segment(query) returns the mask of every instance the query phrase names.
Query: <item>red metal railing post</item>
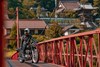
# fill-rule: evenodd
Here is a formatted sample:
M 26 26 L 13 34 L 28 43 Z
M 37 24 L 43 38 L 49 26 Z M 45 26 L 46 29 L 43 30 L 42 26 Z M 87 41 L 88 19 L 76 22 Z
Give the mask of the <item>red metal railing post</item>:
M 51 64 L 52 60 L 52 42 L 49 42 L 48 45 L 47 51 L 48 50 L 47 54 L 48 58 L 48 62 L 50 62 Z
M 65 67 L 69 67 L 68 55 L 68 53 L 69 41 L 70 40 L 66 39 L 66 60 L 67 60 L 65 65 L 67 66 Z
M 69 63 L 69 67 L 73 67 L 71 66 L 72 64 L 72 39 L 70 39 L 70 56 Z
M 48 62 L 48 56 L 47 51 L 48 53 L 47 47 L 48 49 L 48 43 L 45 43 L 45 48 L 44 46 L 45 52 L 45 58 L 44 62 Z
M 45 53 L 46 55 L 45 48 L 45 43 L 41 44 L 39 44 L 38 46 L 39 48 L 38 47 L 39 52 L 40 57 L 39 55 L 40 58 L 40 62 L 41 61 L 45 62 L 46 57 L 44 56 L 46 56 Z
M 39 49 L 38 47 L 39 53 L 40 61 L 43 61 L 42 56 L 43 56 L 43 52 L 42 45 L 40 44 L 38 45 Z
M 84 67 L 86 67 L 87 58 L 89 47 L 89 42 L 88 43 L 87 45 L 85 44 L 87 46 L 86 51 L 86 53 L 84 63 Z M 89 40 L 88 38 L 88 42 Z
M 89 44 L 90 48 L 90 52 L 91 58 L 90 56 L 91 59 L 91 63 L 90 61 L 91 66 L 89 67 L 93 67 L 93 58 L 92 47 L 92 41 L 93 35 L 90 35 L 89 38 L 90 38 L 89 41 L 90 39 Z
M 79 54 L 81 54 L 80 59 L 80 63 L 81 67 L 83 67 L 83 55 L 82 44 L 83 37 L 82 36 L 78 38 L 80 38 L 80 49 Z
M 100 33 L 98 33 L 98 67 L 100 67 Z
M 63 65 L 62 60 L 62 50 L 63 46 L 62 48 L 63 42 L 61 39 L 59 43 L 61 43 L 59 45 L 60 47 L 59 48 L 60 52 L 59 52 L 61 65 Z
M 59 64 L 60 62 L 59 49 L 59 42 L 57 41 L 55 41 L 55 58 L 54 56 L 55 62 L 54 60 L 55 64 Z
M 73 55 L 72 53 L 73 58 L 72 56 L 73 63 L 73 67 L 75 67 L 75 58 L 74 60 L 75 54 L 75 41 L 74 43 L 75 39 L 74 37 L 73 39 L 72 43 L 73 42 L 72 46 L 73 50 Z
M 49 41 L 45 47 L 46 47 L 46 54 L 47 52 L 46 57 L 46 62 L 49 62 Z
M 54 53 L 55 55 L 54 49 L 54 45 L 55 41 L 53 41 L 52 44 L 52 63 L 54 63 Z
M 70 61 L 71 67 L 74 67 L 75 63 L 74 65 L 74 49 L 75 51 L 74 44 L 75 46 L 74 39 L 76 38 L 71 38 L 71 45 L 70 43 L 71 47 L 70 49 L 71 49 L 70 57 Z
M 40 45 L 37 45 L 37 49 L 39 53 L 38 52 L 39 56 L 39 60 L 41 60 L 40 57 Z

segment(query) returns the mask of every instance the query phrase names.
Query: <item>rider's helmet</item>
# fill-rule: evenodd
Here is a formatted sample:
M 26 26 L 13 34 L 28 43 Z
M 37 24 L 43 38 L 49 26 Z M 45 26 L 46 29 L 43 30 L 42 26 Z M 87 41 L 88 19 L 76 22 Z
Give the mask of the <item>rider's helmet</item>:
M 30 30 L 27 28 L 24 29 L 24 34 L 26 35 L 30 33 Z

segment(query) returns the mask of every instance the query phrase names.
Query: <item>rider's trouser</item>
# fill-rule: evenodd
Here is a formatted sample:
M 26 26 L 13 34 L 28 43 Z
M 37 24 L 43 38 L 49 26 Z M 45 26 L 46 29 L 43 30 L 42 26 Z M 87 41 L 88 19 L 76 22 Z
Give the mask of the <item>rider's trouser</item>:
M 21 48 L 22 54 L 23 57 L 25 53 L 25 51 L 27 44 L 23 44 Z

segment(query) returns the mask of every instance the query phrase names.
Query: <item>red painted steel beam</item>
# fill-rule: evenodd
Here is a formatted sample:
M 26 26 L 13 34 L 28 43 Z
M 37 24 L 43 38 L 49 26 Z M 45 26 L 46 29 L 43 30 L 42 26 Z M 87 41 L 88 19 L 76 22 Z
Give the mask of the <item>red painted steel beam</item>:
M 98 35 L 98 56 L 97 54 L 98 58 L 97 57 L 98 60 L 98 64 L 99 66 L 97 67 L 100 67 L 100 32 Z
M 41 51 L 40 45 L 36 47 L 38 48 L 37 49 L 39 53 L 39 60 L 41 60 L 40 57 L 41 59 L 40 55 Z
M 59 64 L 59 62 L 61 62 L 60 65 L 64 65 L 62 63 L 62 57 L 65 56 L 67 57 L 64 57 L 64 61 L 67 61 L 65 62 L 64 62 L 66 67 L 75 67 L 76 63 L 75 61 L 75 57 L 77 57 L 78 61 L 76 62 L 78 62 L 78 66 L 81 67 L 86 67 L 88 61 L 89 67 L 93 67 L 93 60 L 97 58 L 99 60 L 96 62 L 100 63 L 100 57 L 97 57 L 100 55 L 100 49 L 98 51 L 98 56 L 97 55 L 97 51 L 96 51 L 96 55 L 93 55 L 93 44 L 95 45 L 93 38 L 94 33 L 95 34 L 99 34 L 98 37 L 99 40 L 97 41 L 100 41 L 100 29 L 98 29 L 93 31 L 81 33 L 67 36 L 63 36 L 63 37 L 56 38 L 42 42 L 38 43 L 38 45 L 42 45 L 40 44 L 44 45 L 46 44 L 46 47 L 51 44 L 52 46 L 51 47 L 52 49 L 51 54 L 49 50 L 48 52 L 48 48 L 45 48 L 46 49 L 45 51 L 45 55 L 48 55 L 46 56 L 49 57 L 49 55 L 52 55 L 52 63 Z M 63 40 L 66 40 L 66 53 L 64 54 L 62 50 L 64 50 L 64 46 L 61 46 L 65 44 L 63 44 Z M 80 38 L 80 40 L 79 49 L 78 49 L 76 41 L 75 37 L 76 39 L 76 37 Z M 85 48 L 85 52 L 83 52 L 83 48 Z M 85 39 L 86 38 L 88 39 L 87 43 Z M 98 42 L 99 46 L 100 47 L 100 42 Z M 96 50 L 96 46 L 94 46 L 95 50 Z M 49 44 L 46 43 L 51 43 Z M 54 56 L 54 60 L 53 58 Z M 48 61 L 48 59 L 47 57 L 47 59 Z
M 40 55 L 41 51 L 41 47 L 40 46 L 42 45 L 36 46 L 39 48 L 37 48 L 39 52 L 39 59 L 41 62 L 41 56 Z
M 70 66 L 75 67 L 75 59 L 74 61 L 75 57 L 74 59 L 75 55 L 74 57 L 75 53 L 75 41 L 74 43 L 75 39 L 76 38 L 71 38 L 71 48 L 72 56 L 71 63 L 72 65 Z
M 74 38 L 71 38 L 70 41 L 70 56 L 69 63 L 69 67 L 74 67 L 74 47 L 73 49 L 74 43 Z
M 0 0 L 0 67 L 4 67 L 5 66 L 4 63 L 4 52 L 3 54 L 4 50 L 3 52 L 4 48 L 3 50 L 4 46 L 4 41 L 3 32 L 3 28 L 4 16 L 4 0 Z
M 66 39 L 66 63 L 65 61 L 66 65 L 65 63 L 66 67 L 69 67 L 69 63 L 68 58 L 69 60 L 68 55 L 68 51 L 69 43 L 69 39 Z
M 53 39 L 41 42 L 37 43 L 40 44 L 48 42 L 60 40 L 70 38 L 82 36 L 85 36 L 93 34 L 100 33 L 100 28 L 97 29 L 92 31 L 90 31 L 81 33 L 69 35 L 68 36 L 64 36 L 57 38 L 53 38 Z
M 80 61 L 80 63 L 81 67 L 83 67 L 83 56 L 82 58 L 83 52 L 82 48 L 83 44 L 82 46 L 83 38 L 84 37 L 79 37 L 80 39 L 80 49 L 79 54 L 81 54 Z
M 63 42 L 61 39 L 59 42 L 59 49 L 60 53 L 59 51 L 60 61 L 61 65 L 63 65 L 62 58 L 62 52 L 63 46 L 62 48 Z
M 18 52 L 14 53 L 11 57 L 12 60 L 18 60 Z
M 84 63 L 84 67 L 86 67 L 87 58 L 89 47 L 89 43 L 85 46 L 87 46 L 86 51 L 86 53 Z
M 56 64 L 60 64 L 61 59 L 60 58 L 60 45 L 59 41 L 56 41 L 55 48 L 56 46 L 56 53 L 55 58 L 56 56 L 55 60 L 56 58 Z
M 52 63 L 54 63 L 54 53 L 55 55 L 54 51 L 54 47 L 55 49 L 54 44 L 55 42 L 53 40 L 52 45 Z
M 91 65 L 90 67 L 93 67 L 93 53 L 92 49 L 93 51 L 92 42 L 93 35 L 88 36 L 90 37 L 89 46 L 90 44 L 90 52 L 91 58 L 90 56 L 91 62 L 90 61 Z
M 45 62 L 45 53 L 44 48 L 45 50 L 45 45 L 41 45 L 41 60 Z
M 79 67 L 81 67 L 81 63 L 80 58 L 81 55 L 79 53 L 76 42 L 74 39 L 75 46 L 74 44 L 76 52 L 75 57 L 76 55 L 78 59 L 77 59 L 79 63 Z

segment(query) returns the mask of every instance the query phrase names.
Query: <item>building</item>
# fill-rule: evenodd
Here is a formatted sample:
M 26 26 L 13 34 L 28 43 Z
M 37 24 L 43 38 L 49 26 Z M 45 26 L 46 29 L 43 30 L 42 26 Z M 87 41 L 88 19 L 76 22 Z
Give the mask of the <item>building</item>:
M 85 13 L 89 13 L 90 15 L 90 11 L 98 8 L 96 7 L 94 7 L 92 6 L 93 0 L 89 0 L 87 1 L 91 3 L 81 4 L 79 0 L 60 0 L 57 8 L 56 9 L 55 13 L 57 14 L 64 11 L 70 11 L 68 10 L 74 11 L 78 11 L 76 10 L 84 11 L 81 9 L 84 9 Z
M 79 0 L 60 0 L 57 8 L 56 9 L 56 13 L 62 12 L 63 10 L 67 10 L 65 11 L 69 10 L 73 10 L 79 7 L 80 5 L 79 4 Z
M 20 35 L 23 35 L 24 34 L 24 30 L 25 28 L 29 28 L 30 30 L 30 34 L 34 35 L 35 34 L 39 34 L 43 35 L 44 33 L 45 27 L 46 29 L 46 25 L 45 21 L 41 20 L 19 20 L 19 27 L 20 31 L 19 29 Z M 11 29 L 15 23 L 15 20 L 6 20 L 4 24 L 5 35 L 9 35 L 11 31 Z
M 89 3 L 93 4 L 93 1 L 95 0 L 88 0 Z
M 75 11 L 77 10 L 75 9 L 80 7 L 79 2 L 78 0 L 60 0 L 58 5 L 55 11 L 55 17 L 62 17 L 60 16 L 66 17 L 64 13 L 68 11 Z
M 81 24 L 86 25 L 86 27 L 90 29 L 94 29 L 98 27 L 98 26 L 94 20 L 96 20 L 93 18 L 97 16 L 95 15 L 98 13 L 94 13 L 93 17 L 91 13 L 93 10 L 96 11 L 98 7 L 93 7 L 92 4 L 88 3 L 86 4 L 80 4 L 80 7 L 78 8 L 76 8 L 76 10 L 78 13 L 80 17 L 81 23 Z
M 62 31 L 63 29 L 63 34 L 64 36 L 72 34 L 76 34 L 77 33 L 81 31 L 79 30 L 82 30 L 77 27 L 73 25 L 68 25 L 64 27 L 63 27 Z
M 60 0 L 63 1 L 73 1 L 71 2 L 76 1 L 80 1 L 78 0 Z

